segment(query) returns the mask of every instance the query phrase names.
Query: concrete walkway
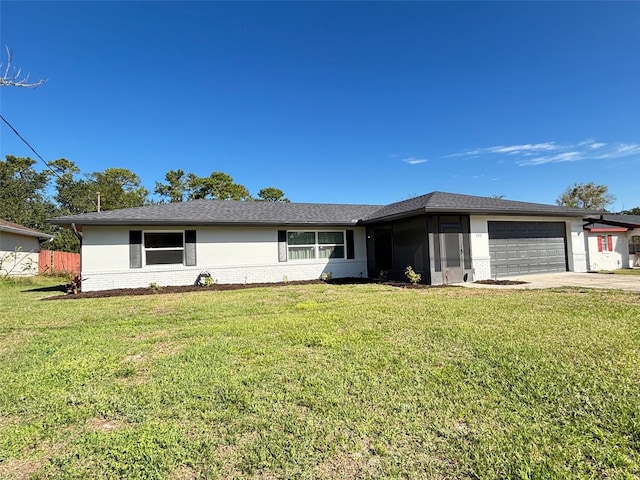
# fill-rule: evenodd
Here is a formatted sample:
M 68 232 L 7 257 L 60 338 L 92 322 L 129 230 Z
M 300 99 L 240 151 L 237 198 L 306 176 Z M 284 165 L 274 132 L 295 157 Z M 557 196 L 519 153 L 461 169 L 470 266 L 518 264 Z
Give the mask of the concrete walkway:
M 467 287 L 474 288 L 513 289 L 531 289 L 550 288 L 567 286 L 597 288 L 612 289 L 618 289 L 636 292 L 640 292 L 640 275 L 604 274 L 590 273 L 559 272 L 561 273 L 551 273 L 524 275 L 505 277 L 500 277 L 499 280 L 510 280 L 527 282 L 526 284 L 516 285 L 487 285 L 475 283 L 470 283 L 460 284 Z

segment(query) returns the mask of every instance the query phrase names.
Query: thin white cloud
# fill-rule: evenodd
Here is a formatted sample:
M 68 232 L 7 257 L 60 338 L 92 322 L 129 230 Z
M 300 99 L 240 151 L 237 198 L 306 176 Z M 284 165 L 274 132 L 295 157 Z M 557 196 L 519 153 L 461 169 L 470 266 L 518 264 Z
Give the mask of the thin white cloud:
M 515 157 L 516 165 L 523 166 L 541 165 L 549 163 L 572 162 L 584 160 L 599 160 L 627 158 L 631 156 L 640 155 L 640 144 L 635 143 L 623 144 L 609 144 L 595 141 L 590 139 L 576 144 L 562 144 L 553 142 L 513 145 L 504 145 L 467 150 L 448 155 L 442 158 L 459 157 L 504 156 Z
M 579 143 L 578 146 L 583 147 L 581 146 L 586 146 L 590 148 L 591 149 L 597 149 L 603 147 L 607 145 L 606 143 L 600 143 L 596 142 L 592 139 L 590 139 Z
M 587 144 L 575 146 L 567 145 L 565 151 L 552 155 L 546 155 L 519 159 L 516 164 L 523 166 L 540 165 L 550 163 L 572 162 L 586 160 L 601 160 L 620 159 L 640 155 L 640 144 L 605 144 L 592 142 Z
M 475 156 L 489 154 L 527 155 L 542 152 L 554 151 L 559 149 L 562 147 L 552 142 L 546 142 L 547 143 L 513 145 L 509 146 L 503 145 L 477 149 L 467 150 L 448 155 L 444 158 L 450 157 Z
M 551 151 L 558 150 L 559 146 L 552 142 L 548 143 L 529 144 L 509 146 L 505 146 L 491 147 L 486 150 L 490 153 L 506 153 L 510 155 L 526 154 L 531 153 L 535 153 L 543 151 Z
M 403 163 L 404 162 L 410 165 L 415 165 L 424 163 L 428 161 L 427 159 L 421 158 L 412 157 L 408 157 L 408 158 L 403 159 Z

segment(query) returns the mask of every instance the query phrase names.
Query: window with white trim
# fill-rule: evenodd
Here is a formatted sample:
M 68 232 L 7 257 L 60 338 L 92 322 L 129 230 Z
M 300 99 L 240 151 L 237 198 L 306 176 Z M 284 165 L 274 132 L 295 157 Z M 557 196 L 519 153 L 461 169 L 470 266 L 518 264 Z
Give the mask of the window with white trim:
M 345 231 L 287 231 L 287 251 L 289 260 L 324 259 L 328 259 L 345 258 Z
M 613 251 L 613 240 L 612 235 L 598 235 L 598 251 L 601 252 L 606 252 Z
M 640 254 L 640 236 L 636 235 L 630 237 L 628 245 L 630 254 Z

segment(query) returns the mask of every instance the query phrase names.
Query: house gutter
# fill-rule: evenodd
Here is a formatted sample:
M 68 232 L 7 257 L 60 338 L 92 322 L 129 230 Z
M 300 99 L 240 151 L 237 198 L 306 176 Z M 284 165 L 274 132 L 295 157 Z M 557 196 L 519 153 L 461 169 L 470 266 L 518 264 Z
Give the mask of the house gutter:
M 420 214 L 429 215 L 446 215 L 450 214 L 467 215 L 489 215 L 502 216 L 506 215 L 529 216 L 556 217 L 570 217 L 583 218 L 585 214 L 569 211 L 559 212 L 557 211 L 547 212 L 528 210 L 491 210 L 489 209 L 475 210 L 455 208 L 445 209 L 440 208 L 434 209 L 424 208 L 380 217 L 368 218 L 359 222 L 361 224 L 366 225 L 413 217 Z

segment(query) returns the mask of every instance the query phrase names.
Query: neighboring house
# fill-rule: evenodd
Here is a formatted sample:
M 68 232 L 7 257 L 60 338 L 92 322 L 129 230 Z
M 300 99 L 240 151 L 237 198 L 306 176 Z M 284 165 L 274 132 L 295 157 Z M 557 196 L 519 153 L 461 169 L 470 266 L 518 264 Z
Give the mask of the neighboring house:
M 40 242 L 54 238 L 53 236 L 15 223 L 0 219 L 0 277 L 7 275 L 34 275 L 38 273 L 38 253 L 40 250 Z
M 411 265 L 427 284 L 457 283 L 515 274 L 555 271 L 587 271 L 582 217 L 595 212 L 563 207 L 439 192 L 384 206 L 198 200 L 55 218 L 52 223 L 74 229 L 82 234 L 82 274 L 84 291 L 118 288 L 145 287 L 153 283 L 161 285 L 192 285 L 203 271 L 220 283 L 254 283 L 317 279 L 324 273 L 337 277 L 373 277 L 403 278 L 406 266 Z
M 603 214 L 584 218 L 587 223 L 582 227 L 586 233 L 588 260 L 588 269 L 592 271 L 605 270 L 611 270 L 623 268 L 640 267 L 640 216 L 632 215 Z

